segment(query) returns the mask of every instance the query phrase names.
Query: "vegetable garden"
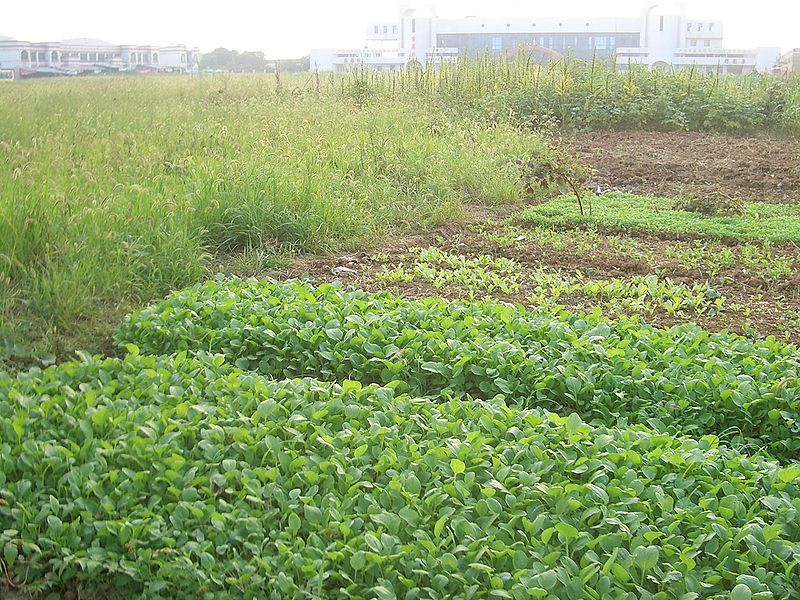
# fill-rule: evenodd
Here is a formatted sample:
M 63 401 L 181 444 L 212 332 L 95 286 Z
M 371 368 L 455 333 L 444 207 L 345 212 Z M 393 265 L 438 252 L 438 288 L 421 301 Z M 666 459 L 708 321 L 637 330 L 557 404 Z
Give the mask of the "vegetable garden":
M 32 590 L 75 580 L 151 596 L 340 597 L 721 597 L 789 597 L 798 593 L 798 540 L 797 354 L 781 343 L 754 343 L 735 336 L 704 334 L 691 326 L 663 332 L 637 323 L 548 315 L 495 304 L 416 301 L 307 284 L 232 280 L 206 283 L 132 315 L 116 334 L 129 353 L 122 359 L 89 358 L 0 380 L 3 447 L 2 538 L 6 568 L 33 581 Z
M 23 82 L 0 90 L 0 353 L 0 598 L 438 598 L 731 600 L 800 598 L 800 214 L 798 210 L 800 87 L 794 78 L 612 70 L 600 64 L 560 63 L 541 68 L 522 59 L 478 60 L 426 71 L 322 77 L 95 78 Z M 674 165 L 658 161 L 663 177 L 654 189 L 648 173 L 627 173 L 624 183 L 570 153 L 559 136 L 628 129 L 722 135 L 759 133 L 760 153 L 774 141 L 791 173 L 783 181 L 777 165 L 752 174 L 740 195 L 735 180 L 672 183 Z M 685 156 L 678 173 L 692 171 Z

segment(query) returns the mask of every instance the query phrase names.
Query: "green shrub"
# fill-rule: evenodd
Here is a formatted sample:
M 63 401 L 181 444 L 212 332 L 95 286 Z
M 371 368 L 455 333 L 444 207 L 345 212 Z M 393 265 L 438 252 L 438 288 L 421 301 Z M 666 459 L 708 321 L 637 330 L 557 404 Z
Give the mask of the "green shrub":
M 5 575 L 34 591 L 70 586 L 105 589 L 110 595 L 199 598 L 429 598 L 433 597 L 580 598 L 792 597 L 800 593 L 797 574 L 800 539 L 797 466 L 785 467 L 718 446 L 713 438 L 694 440 L 638 429 L 592 428 L 576 417 L 508 408 L 503 402 L 429 401 L 346 380 L 342 386 L 309 380 L 273 382 L 226 367 L 219 356 L 160 358 L 133 354 L 122 360 L 86 360 L 0 380 L 0 544 Z
M 696 436 L 714 434 L 752 451 L 764 449 L 777 458 L 796 459 L 800 453 L 800 355 L 795 347 L 770 339 L 756 342 L 729 333 L 711 334 L 690 323 L 661 331 L 632 318 L 608 321 L 597 314 L 583 316 L 564 313 L 556 315 L 491 303 L 448 302 L 438 299 L 407 300 L 387 294 L 372 294 L 326 285 L 317 288 L 298 282 L 218 280 L 175 293 L 159 304 L 131 315 L 116 333 L 119 344 L 135 344 L 145 353 L 169 354 L 181 351 L 221 353 L 240 368 L 255 370 L 278 379 L 308 376 L 331 381 L 354 379 L 362 382 L 399 385 L 413 395 L 445 397 L 469 396 L 489 399 L 502 393 L 511 405 L 542 407 L 563 414 L 575 411 L 584 419 L 609 425 L 641 422 L 662 430 Z

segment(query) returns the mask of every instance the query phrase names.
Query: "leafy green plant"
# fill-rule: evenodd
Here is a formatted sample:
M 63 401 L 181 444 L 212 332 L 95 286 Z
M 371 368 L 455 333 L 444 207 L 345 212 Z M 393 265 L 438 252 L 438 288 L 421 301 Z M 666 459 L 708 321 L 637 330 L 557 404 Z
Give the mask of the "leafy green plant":
M 426 248 L 411 248 L 408 253 L 414 258 L 413 263 L 407 270 L 402 264 L 394 267 L 385 266 L 376 276 L 377 280 L 389 283 L 408 282 L 418 280 L 428 282 L 436 289 L 452 286 L 462 289 L 471 297 L 482 292 L 487 293 L 500 292 L 508 294 L 519 291 L 522 274 L 519 265 L 511 259 L 481 255 L 472 258 L 452 254 L 433 246 Z
M 354 379 L 366 383 L 402 382 L 409 393 L 422 396 L 492 398 L 501 394 L 514 406 L 535 406 L 561 413 L 578 412 L 585 420 L 604 424 L 645 423 L 664 431 L 695 436 L 713 434 L 751 451 L 765 451 L 780 459 L 795 460 L 800 456 L 800 357 L 795 347 L 771 339 L 756 341 L 725 333 L 711 334 L 689 323 L 661 331 L 629 317 L 609 322 L 598 313 L 583 315 L 535 311 L 489 302 L 447 302 L 440 299 L 406 300 L 388 293 L 372 294 L 325 284 L 317 287 L 302 282 L 212 281 L 171 295 L 161 303 L 131 315 L 115 335 L 121 345 L 132 343 L 151 354 L 169 354 L 181 351 L 222 353 L 239 367 L 277 378 L 309 376 L 331 381 Z
M 690 244 L 680 243 L 668 246 L 663 250 L 666 256 L 677 259 L 685 269 L 695 270 L 712 278 L 719 275 L 722 270 L 734 267 L 744 275 L 754 276 L 764 281 L 768 287 L 773 287 L 789 279 L 797 273 L 796 260 L 776 254 L 770 242 L 760 243 L 745 243 L 733 247 L 718 243 L 697 240 Z
M 716 277 L 723 269 L 733 266 L 736 262 L 736 256 L 731 247 L 720 244 L 710 244 L 697 240 L 690 244 L 678 243 L 664 247 L 665 256 L 678 260 L 684 269 L 695 270 L 712 278 Z
M 664 278 L 654 274 L 623 279 L 617 278 L 596 280 L 586 279 L 580 272 L 574 277 L 565 277 L 554 273 L 536 272 L 530 275 L 535 287 L 531 299 L 535 305 L 551 308 L 555 308 L 562 297 L 573 296 L 600 301 L 599 306 L 616 313 L 652 314 L 657 310 L 662 310 L 671 315 L 685 316 L 687 312 L 697 314 L 719 311 L 722 307 L 724 300 L 716 290 L 706 285 L 698 284 L 691 286 L 675 283 L 668 278 Z
M 710 310 L 720 310 L 723 300 L 714 289 L 702 284 L 691 286 L 676 284 L 667 278 L 661 278 L 655 275 L 635 276 L 629 279 L 619 279 L 588 281 L 580 284 L 580 292 L 588 298 L 602 298 L 613 307 L 638 312 L 652 312 L 657 307 L 672 315 L 683 315 L 685 311 L 701 314 Z
M 800 468 L 749 457 L 719 445 L 713 437 L 692 440 L 638 428 L 590 427 L 577 416 L 509 408 L 502 402 L 431 401 L 402 394 L 397 384 L 381 388 L 344 380 L 341 385 L 305 380 L 275 382 L 228 367 L 220 356 L 146 357 L 130 346 L 126 359 L 88 359 L 12 378 L 0 374 L 0 543 L 3 575 L 30 592 L 57 590 L 66 583 L 113 595 L 157 597 L 290 598 L 498 597 L 502 598 L 627 597 L 791 597 L 798 594 L 798 503 Z

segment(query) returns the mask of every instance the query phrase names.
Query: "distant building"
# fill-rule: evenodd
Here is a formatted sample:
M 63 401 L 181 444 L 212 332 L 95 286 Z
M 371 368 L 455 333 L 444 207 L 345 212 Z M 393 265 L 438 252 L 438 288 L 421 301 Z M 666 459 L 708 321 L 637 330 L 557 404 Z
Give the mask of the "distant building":
M 800 48 L 795 48 L 783 55 L 780 60 L 779 69 L 781 72 L 786 74 L 793 73 L 800 73 Z
M 58 42 L 45 42 L 33 43 L 0 36 L 0 69 L 15 71 L 16 78 L 49 75 L 75 75 L 85 73 L 118 72 L 124 71 L 147 72 L 169 71 L 176 72 L 194 72 L 198 71 L 199 49 L 180 45 L 165 47 L 142 45 L 114 45 L 105 41 L 90 39 L 75 39 Z
M 487 19 L 468 17 L 457 19 L 438 19 L 432 7 L 424 9 L 401 8 L 398 22 L 375 23 L 368 25 L 365 48 L 361 49 L 316 49 L 311 51 L 311 69 L 342 72 L 364 67 L 376 70 L 400 70 L 410 63 L 428 64 L 454 60 L 459 56 L 514 53 L 521 47 L 544 50 L 585 60 L 596 58 L 614 60 L 621 69 L 633 64 L 680 69 L 694 68 L 700 70 L 740 73 L 773 70 L 778 63 L 780 48 L 762 48 L 747 50 L 723 48 L 723 23 L 719 20 L 696 20 L 687 18 L 685 3 L 648 4 L 643 4 L 642 16 L 631 18 L 567 18 Z

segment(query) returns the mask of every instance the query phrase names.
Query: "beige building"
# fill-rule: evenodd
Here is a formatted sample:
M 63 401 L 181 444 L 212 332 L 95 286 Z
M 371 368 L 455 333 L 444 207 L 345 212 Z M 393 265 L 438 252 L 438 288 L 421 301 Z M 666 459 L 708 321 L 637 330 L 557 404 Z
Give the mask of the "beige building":
M 72 75 L 109 72 L 194 72 L 198 71 L 199 55 L 198 49 L 180 45 L 161 47 L 149 45 L 116 45 L 101 40 L 81 38 L 55 42 L 28 42 L 0 36 L 0 70 L 13 71 L 19 78 L 50 75 Z

